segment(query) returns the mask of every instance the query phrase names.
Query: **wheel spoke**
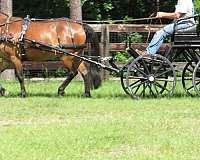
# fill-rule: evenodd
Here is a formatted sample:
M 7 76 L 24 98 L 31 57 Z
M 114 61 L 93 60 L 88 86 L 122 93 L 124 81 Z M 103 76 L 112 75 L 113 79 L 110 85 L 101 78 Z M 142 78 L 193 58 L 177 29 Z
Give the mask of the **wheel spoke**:
M 194 71 L 189 68 L 186 69 L 191 73 L 194 73 L 192 72 Z M 194 69 L 192 66 L 191 67 Z
M 150 69 L 151 67 L 151 72 L 153 72 L 153 68 L 155 63 L 154 58 L 155 57 L 152 57 L 152 61 L 151 65 Z
M 139 89 L 142 84 L 140 82 L 140 86 L 139 84 L 137 88 L 134 93 L 134 94 L 138 94 L 137 93 Z
M 159 94 L 158 90 L 157 89 L 155 84 L 153 83 L 154 88 L 157 94 Z
M 166 74 L 167 73 L 171 71 L 172 70 L 167 70 L 157 75 L 155 75 L 155 78 L 159 77 Z
M 141 81 L 139 80 L 137 80 L 137 81 L 129 85 L 131 87 Z M 141 84 L 141 83 L 140 82 L 140 84 Z M 128 87 L 127 86 L 127 88 L 128 88 Z
M 160 65 L 158 67 L 158 68 L 154 74 L 158 73 L 158 70 L 159 72 L 162 67 L 164 62 L 160 63 Z
M 141 95 L 145 96 L 145 92 L 147 85 L 146 86 L 144 82 L 143 87 L 143 89 L 139 96 L 143 96 Z
M 147 71 L 148 76 L 150 73 L 148 68 L 146 64 L 142 58 L 143 67 L 144 65 L 144 70 Z
M 189 96 L 193 96 L 195 95 L 194 88 L 192 81 L 192 75 L 195 67 L 192 62 L 188 62 L 185 66 L 182 73 L 182 83 L 183 87 L 187 94 L 191 95 Z
M 148 85 L 148 87 L 150 91 L 151 94 L 152 92 L 152 94 L 155 98 L 155 95 L 152 89 L 152 85 L 150 85 L 152 84 Z
M 193 84 L 191 87 L 187 88 L 187 92 L 188 91 L 194 88 Z
M 147 82 L 147 80 L 145 81 L 139 81 L 142 82 L 132 87 L 130 85 L 131 89 L 133 89 L 137 87 L 140 85 L 145 84 L 145 82 Z
M 196 86 L 200 84 L 200 80 L 198 80 L 198 83 L 197 81 Z M 195 80 L 196 80 L 196 79 L 195 78 Z
M 134 68 L 139 72 L 147 77 L 147 74 L 141 70 L 137 67 L 133 66 L 133 68 Z
M 155 85 L 158 86 L 158 87 L 168 91 L 169 93 L 169 90 L 157 82 L 155 82 Z

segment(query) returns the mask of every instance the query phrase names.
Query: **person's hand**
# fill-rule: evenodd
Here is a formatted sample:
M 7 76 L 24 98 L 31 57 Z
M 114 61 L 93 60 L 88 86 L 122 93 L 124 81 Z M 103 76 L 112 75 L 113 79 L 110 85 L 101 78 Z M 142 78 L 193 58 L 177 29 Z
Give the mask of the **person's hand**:
M 148 17 L 156 17 L 157 13 L 158 12 L 154 12 Z
M 165 12 L 157 12 L 156 18 L 162 18 L 164 13 Z

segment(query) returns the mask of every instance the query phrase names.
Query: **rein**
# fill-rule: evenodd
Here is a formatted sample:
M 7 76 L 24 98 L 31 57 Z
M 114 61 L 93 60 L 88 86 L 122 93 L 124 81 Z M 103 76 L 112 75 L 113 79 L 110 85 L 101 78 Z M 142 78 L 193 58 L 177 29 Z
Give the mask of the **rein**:
M 155 17 L 157 14 L 157 12 L 153 12 L 149 17 L 149 20 L 146 22 L 150 21 L 148 25 L 148 33 L 146 41 L 146 45 L 148 43 L 150 36 L 151 32 L 151 28 L 152 20 L 155 19 L 159 20 L 161 25 L 162 25 L 162 20 L 159 18 Z
M 130 22 L 143 21 L 147 21 L 151 20 L 160 19 L 156 17 L 149 17 L 147 18 L 138 18 L 134 19 L 120 20 L 110 20 L 96 21 L 90 21 L 84 20 L 81 22 L 87 23 L 91 22 L 92 23 L 107 23 L 112 24 L 122 22 Z

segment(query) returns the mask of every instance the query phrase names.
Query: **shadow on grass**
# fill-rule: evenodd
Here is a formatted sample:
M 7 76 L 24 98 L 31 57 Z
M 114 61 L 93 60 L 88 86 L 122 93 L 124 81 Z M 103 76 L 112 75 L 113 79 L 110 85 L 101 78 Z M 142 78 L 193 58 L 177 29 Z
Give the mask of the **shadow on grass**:
M 149 99 L 153 99 L 172 98 L 182 98 L 186 97 L 186 98 L 190 97 L 191 98 L 195 98 L 199 97 L 198 95 L 194 96 L 187 95 L 186 93 L 175 93 L 173 96 L 169 97 L 166 96 L 156 97 L 149 96 L 141 97 L 137 99 L 132 98 L 128 95 L 125 93 L 115 93 L 111 94 L 95 93 L 89 98 L 96 99 L 116 99 L 114 98 L 121 99 L 131 99 L 136 100 Z M 81 93 L 72 93 L 66 92 L 64 96 L 60 96 L 55 93 L 46 93 L 38 92 L 36 93 L 28 93 L 26 97 L 28 98 L 33 97 L 56 98 L 75 98 L 86 99 L 86 97 L 83 97 Z M 5 96 L 0 96 L 1 99 L 1 97 L 14 98 L 21 98 L 19 94 L 15 94 L 9 93 L 9 95 Z

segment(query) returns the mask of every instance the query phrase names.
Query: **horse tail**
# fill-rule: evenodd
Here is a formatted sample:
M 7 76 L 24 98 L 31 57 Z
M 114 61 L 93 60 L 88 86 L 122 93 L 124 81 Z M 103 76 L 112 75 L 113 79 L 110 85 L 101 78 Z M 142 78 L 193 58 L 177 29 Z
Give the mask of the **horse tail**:
M 91 47 L 89 51 L 88 50 L 88 55 L 91 56 L 97 57 L 100 56 L 100 52 L 98 36 L 97 35 L 94 31 L 92 27 L 91 27 L 87 24 L 84 23 L 83 26 L 84 29 L 86 34 L 86 42 L 89 43 L 90 43 Z M 94 64 L 89 64 L 89 74 L 91 78 L 91 82 L 90 86 L 95 89 L 96 89 L 100 86 L 102 81 L 101 79 L 100 70 L 98 66 Z

